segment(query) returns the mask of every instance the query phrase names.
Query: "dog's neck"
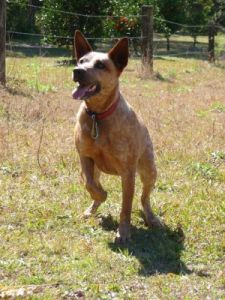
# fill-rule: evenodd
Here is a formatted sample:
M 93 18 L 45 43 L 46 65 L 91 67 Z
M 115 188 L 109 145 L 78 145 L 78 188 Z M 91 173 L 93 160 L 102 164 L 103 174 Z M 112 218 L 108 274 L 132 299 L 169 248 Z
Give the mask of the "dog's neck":
M 108 96 L 109 97 L 104 98 L 104 102 L 101 101 L 103 97 L 101 96 L 99 100 L 96 96 L 96 98 L 92 100 L 92 99 L 89 101 L 85 101 L 85 108 L 90 111 L 97 113 L 102 113 L 108 110 L 113 104 L 113 103 L 117 101 L 120 96 L 119 89 L 117 86 Z

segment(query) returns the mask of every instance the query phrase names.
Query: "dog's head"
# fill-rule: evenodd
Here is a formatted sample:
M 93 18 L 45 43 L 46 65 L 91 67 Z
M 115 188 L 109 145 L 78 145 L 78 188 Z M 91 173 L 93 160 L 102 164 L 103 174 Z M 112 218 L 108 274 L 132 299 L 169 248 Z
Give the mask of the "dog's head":
M 80 31 L 76 31 L 74 40 L 75 46 L 77 65 L 73 71 L 73 80 L 79 84 L 77 88 L 72 93 L 74 99 L 83 100 L 89 100 L 98 97 L 104 98 L 104 96 L 110 95 L 118 86 L 118 79 L 123 70 L 126 66 L 128 61 L 128 38 L 123 38 L 107 53 L 93 52 L 91 46 L 81 33 Z

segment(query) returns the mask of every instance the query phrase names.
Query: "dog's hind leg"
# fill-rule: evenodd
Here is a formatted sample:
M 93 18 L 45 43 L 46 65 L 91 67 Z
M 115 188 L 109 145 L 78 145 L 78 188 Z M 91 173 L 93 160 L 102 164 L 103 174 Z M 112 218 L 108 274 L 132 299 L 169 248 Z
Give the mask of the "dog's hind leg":
M 138 163 L 138 170 L 143 186 L 142 196 L 141 197 L 141 201 L 144 213 L 145 220 L 148 226 L 151 227 L 161 227 L 163 226 L 161 222 L 154 214 L 151 208 L 150 201 L 150 194 L 154 187 L 157 175 L 156 167 L 155 166 L 153 153 L 151 148 L 150 147 L 145 149 L 145 151 L 140 159 Z
M 100 176 L 100 172 L 94 164 L 94 161 L 91 159 L 86 157 L 82 157 L 80 158 L 81 162 L 82 172 L 84 178 L 87 191 L 89 192 L 93 200 L 94 200 L 92 204 L 85 212 L 85 216 L 87 217 L 95 213 L 96 213 L 97 210 L 101 203 L 105 201 L 107 197 L 107 192 L 103 190 L 99 180 Z

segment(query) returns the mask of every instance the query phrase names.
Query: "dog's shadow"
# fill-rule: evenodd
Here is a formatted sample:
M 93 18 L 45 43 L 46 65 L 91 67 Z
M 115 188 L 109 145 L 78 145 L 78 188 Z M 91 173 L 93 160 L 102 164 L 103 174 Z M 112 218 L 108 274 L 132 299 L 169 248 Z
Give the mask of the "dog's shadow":
M 178 228 L 173 231 L 166 226 L 162 229 L 147 229 L 149 228 L 131 226 L 131 240 L 124 245 L 119 245 L 115 243 L 109 243 L 109 247 L 115 252 L 128 251 L 128 255 L 133 256 L 140 262 L 141 267 L 138 274 L 145 276 L 149 276 L 155 274 L 166 274 L 170 273 L 179 274 L 189 274 L 193 272 L 187 268 L 181 259 L 181 254 L 184 249 L 184 237 L 182 229 Z M 100 224 L 105 231 L 116 231 L 118 227 L 118 222 L 114 220 L 111 215 L 106 217 L 102 216 L 101 219 Z

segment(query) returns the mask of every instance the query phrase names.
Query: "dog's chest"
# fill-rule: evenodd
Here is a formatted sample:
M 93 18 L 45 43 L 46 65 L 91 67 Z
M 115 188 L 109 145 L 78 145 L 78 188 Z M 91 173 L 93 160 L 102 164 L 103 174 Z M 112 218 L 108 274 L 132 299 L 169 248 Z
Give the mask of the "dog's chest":
M 91 133 L 89 124 L 82 124 L 82 129 L 76 143 L 78 149 L 80 154 L 84 156 L 92 158 L 100 170 L 106 173 L 118 175 L 120 171 L 129 161 L 131 154 L 129 142 L 127 136 L 123 136 L 120 131 L 111 131 L 101 127 L 99 129 L 99 134 L 98 138 L 94 139 L 91 137 Z

